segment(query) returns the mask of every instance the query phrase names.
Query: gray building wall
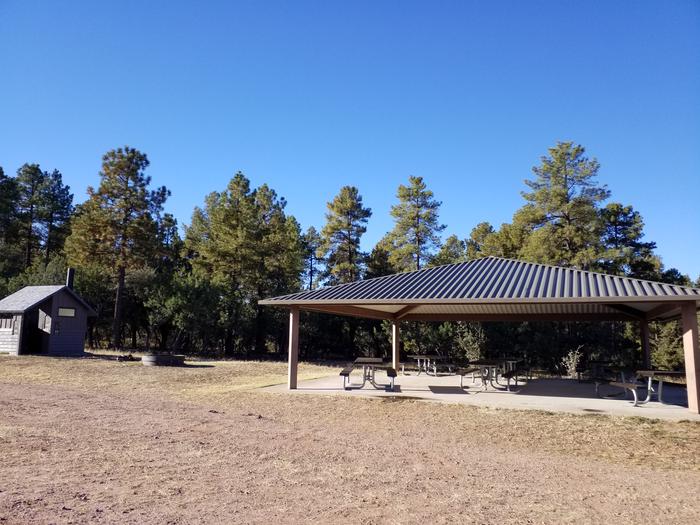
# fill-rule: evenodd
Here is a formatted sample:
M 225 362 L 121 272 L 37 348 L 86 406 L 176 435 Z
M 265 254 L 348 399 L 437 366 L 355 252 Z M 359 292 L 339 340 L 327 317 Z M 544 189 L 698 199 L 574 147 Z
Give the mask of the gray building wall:
M 47 339 L 47 354 L 52 355 L 68 356 L 83 355 L 87 325 L 87 313 L 83 305 L 74 299 L 69 293 L 62 291 L 53 296 L 50 312 L 50 335 Z M 59 316 L 59 308 L 71 308 L 75 310 L 75 317 Z
M 61 289 L 40 303 L 28 309 L 22 314 L 12 314 L 12 319 L 6 314 L 0 316 L 0 352 L 13 355 L 36 354 L 59 356 L 83 356 L 89 310 L 66 289 Z
M 14 355 L 18 354 L 19 343 L 22 324 L 22 314 L 13 314 L 12 318 L 10 323 L 3 322 L 0 328 L 0 353 L 8 353 Z M 10 327 L 6 326 L 10 324 Z

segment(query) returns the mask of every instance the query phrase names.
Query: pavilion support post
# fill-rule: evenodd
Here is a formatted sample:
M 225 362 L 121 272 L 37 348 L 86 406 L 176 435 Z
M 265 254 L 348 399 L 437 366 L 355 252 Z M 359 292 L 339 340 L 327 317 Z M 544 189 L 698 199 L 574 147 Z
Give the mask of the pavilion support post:
M 692 302 L 687 302 L 682 305 L 682 322 L 683 342 L 685 362 L 688 405 L 691 412 L 700 414 L 700 344 L 698 340 L 698 327 L 696 305 L 695 301 Z
M 288 380 L 288 389 L 297 389 L 298 354 L 298 344 L 299 322 L 300 311 L 298 307 L 294 306 L 290 308 L 289 325 L 289 335 Z
M 651 368 L 651 362 L 650 339 L 649 323 L 645 318 L 639 321 L 641 347 L 643 359 L 643 363 L 644 367 L 648 369 Z
M 400 321 L 396 320 L 392 322 L 392 368 L 398 371 L 400 364 Z

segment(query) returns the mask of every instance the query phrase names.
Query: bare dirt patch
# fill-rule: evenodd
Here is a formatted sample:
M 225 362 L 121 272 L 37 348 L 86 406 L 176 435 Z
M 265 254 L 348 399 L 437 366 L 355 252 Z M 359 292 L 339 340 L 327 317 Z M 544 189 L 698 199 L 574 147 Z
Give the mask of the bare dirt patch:
M 0 357 L 0 523 L 226 523 L 300 522 L 435 523 L 464 522 L 545 523 L 618 521 L 692 523 L 700 512 L 700 424 L 486 409 L 403 400 L 387 401 L 329 396 L 295 396 L 260 393 L 251 388 L 284 381 L 286 370 L 284 363 L 196 362 L 192 368 L 152 368 L 114 361 Z M 318 377 L 338 370 L 307 365 L 300 368 L 300 378 Z

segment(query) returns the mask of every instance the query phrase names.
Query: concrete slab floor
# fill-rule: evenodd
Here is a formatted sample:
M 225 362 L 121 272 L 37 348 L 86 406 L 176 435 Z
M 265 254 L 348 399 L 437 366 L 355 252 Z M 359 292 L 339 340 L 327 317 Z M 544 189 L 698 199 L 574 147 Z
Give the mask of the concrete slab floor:
M 437 402 L 454 403 L 502 409 L 528 409 L 581 414 L 598 414 L 620 416 L 633 416 L 677 421 L 684 420 L 700 421 L 700 415 L 691 413 L 687 408 L 686 388 L 665 383 L 663 391 L 664 404 L 655 400 L 641 406 L 633 407 L 630 393 L 614 398 L 601 398 L 596 395 L 594 384 L 570 379 L 534 379 L 528 382 L 519 382 L 518 387 L 511 386 L 511 392 L 497 390 L 490 385 L 484 391 L 479 378 L 473 382 L 469 376 L 464 378 L 464 389 L 460 388 L 460 377 L 451 375 L 430 376 L 413 372 L 409 375 L 399 375 L 396 379 L 396 391 L 390 392 L 373 387 L 368 381 L 364 388 L 342 389 L 342 376 L 331 376 L 300 382 L 297 390 L 288 390 L 285 384 L 266 387 L 262 390 L 272 392 L 283 392 L 295 395 L 344 395 L 374 398 L 379 397 L 398 397 Z M 376 384 L 389 384 L 384 371 L 377 371 Z M 354 371 L 351 378 L 353 383 L 361 382 L 361 371 Z M 602 386 L 601 393 L 615 393 L 621 390 Z M 639 389 L 640 398 L 646 398 L 646 389 Z

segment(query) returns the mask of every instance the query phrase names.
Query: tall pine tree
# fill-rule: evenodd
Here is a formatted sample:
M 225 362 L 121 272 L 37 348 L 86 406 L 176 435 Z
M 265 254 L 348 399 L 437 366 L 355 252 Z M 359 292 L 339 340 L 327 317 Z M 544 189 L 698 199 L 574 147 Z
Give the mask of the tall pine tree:
M 274 190 L 265 185 L 251 191 L 249 180 L 240 172 L 233 177 L 225 191 L 210 194 L 206 199 L 204 208 L 197 208 L 186 232 L 185 244 L 196 276 L 209 280 L 220 292 L 221 325 L 224 331 L 224 351 L 231 356 L 237 348 L 247 351 L 252 345 L 258 354 L 264 353 L 274 314 L 256 304 L 262 298 L 298 290 L 303 262 L 301 236 L 298 223 L 294 218 L 285 214 L 286 201 L 278 197 Z
M 549 155 L 541 158 L 541 165 L 533 168 L 536 179 L 524 181 L 532 191 L 522 193 L 528 204 L 515 215 L 517 220 L 533 229 L 520 251 L 523 258 L 533 261 L 587 269 L 594 266 L 601 252 L 598 212 L 600 204 L 610 196 L 606 186 L 599 186 L 596 180 L 599 168 L 597 160 L 586 157 L 584 148 L 571 142 L 561 142 L 549 150 Z
M 662 261 L 653 253 L 657 245 L 653 242 L 643 242 L 643 235 L 644 222 L 640 214 L 630 206 L 625 206 L 619 203 L 611 203 L 599 211 L 603 227 L 602 240 L 604 251 L 600 265 L 602 270 L 608 273 L 658 281 Z
M 130 269 L 143 267 L 153 260 L 159 249 L 159 225 L 162 220 L 163 205 L 170 193 L 165 186 L 150 190 L 151 178 L 143 174 L 149 163 L 146 154 L 127 146 L 107 152 L 103 157 L 100 185 L 97 190 L 88 186 L 88 199 L 78 208 L 71 233 L 66 242 L 66 251 L 70 264 L 90 266 L 97 263 L 107 272 L 112 273 L 116 281 L 115 301 L 112 328 L 112 345 L 117 348 L 122 347 L 122 323 L 126 273 Z
M 410 176 L 408 186 L 400 185 L 397 194 L 399 203 L 391 207 L 391 214 L 395 222 L 394 229 L 386 236 L 386 242 L 389 247 L 390 260 L 393 267 L 400 271 L 419 270 L 428 263 L 436 248 L 440 247 L 440 234 L 446 227 L 439 222 L 439 208 L 442 203 L 434 199 L 433 192 L 428 189 L 422 177 Z
M 366 231 L 366 224 L 372 213 L 370 209 L 363 206 L 361 195 L 356 187 L 344 186 L 333 200 L 327 204 L 326 222 L 321 233 L 321 243 L 317 253 L 319 257 L 323 257 L 326 262 L 325 276 L 328 284 L 338 284 L 352 282 L 361 277 L 366 255 L 360 250 L 360 241 L 362 236 Z
M 38 215 L 40 222 L 40 231 L 42 239 L 42 247 L 44 254 L 44 260 L 47 264 L 53 255 L 62 251 L 65 240 L 69 233 L 69 223 L 73 210 L 73 196 L 70 192 L 70 187 L 63 184 L 62 175 L 57 169 L 50 173 L 44 171 L 44 180 L 40 190 L 40 198 Z
M 19 213 L 18 206 L 19 190 L 15 178 L 8 177 L 0 166 L 0 278 L 6 279 L 15 275 L 21 271 L 24 262 L 19 235 Z M 4 290 L 0 289 L 4 294 Z
M 22 250 L 24 255 L 24 268 L 31 266 L 33 257 L 40 251 L 40 232 L 37 230 L 42 198 L 42 190 L 45 180 L 45 174 L 41 170 L 38 164 L 30 164 L 26 163 L 17 170 L 16 182 L 18 187 L 18 209 Z
M 310 226 L 302 236 L 302 243 L 304 258 L 304 288 L 311 290 L 315 288 L 318 284 L 321 267 L 323 263 L 323 259 L 318 257 L 317 253 L 321 243 L 321 236 L 313 226 Z

